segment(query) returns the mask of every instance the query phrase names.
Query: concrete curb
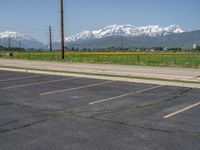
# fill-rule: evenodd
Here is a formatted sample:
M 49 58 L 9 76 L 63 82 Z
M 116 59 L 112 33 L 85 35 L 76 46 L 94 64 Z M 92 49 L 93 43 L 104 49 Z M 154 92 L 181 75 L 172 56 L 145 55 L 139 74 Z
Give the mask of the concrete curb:
M 184 87 L 195 88 L 200 88 L 200 84 L 186 83 L 173 82 L 167 81 L 144 79 L 137 79 L 125 77 L 112 77 L 104 75 L 91 75 L 81 74 L 81 72 L 76 74 L 77 73 L 64 73 L 59 70 L 43 71 L 38 70 L 33 68 L 22 68 L 18 69 L 6 67 L 0 67 L 0 70 L 10 71 L 23 72 L 32 73 L 45 74 L 52 75 L 69 76 L 79 77 L 88 78 L 96 79 L 111 80 L 117 81 L 132 82 L 138 83 L 155 84 L 161 85 L 174 86 Z

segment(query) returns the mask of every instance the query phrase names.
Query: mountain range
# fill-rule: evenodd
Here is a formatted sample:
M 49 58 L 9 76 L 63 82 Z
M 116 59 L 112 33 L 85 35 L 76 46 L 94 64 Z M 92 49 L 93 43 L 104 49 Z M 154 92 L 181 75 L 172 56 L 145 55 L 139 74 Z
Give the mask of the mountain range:
M 186 31 L 177 25 L 171 25 L 166 27 L 157 25 L 138 27 L 130 25 L 111 25 L 97 30 L 85 30 L 77 34 L 65 38 L 65 43 L 67 47 L 86 48 L 97 48 L 120 47 L 128 48 L 133 47 L 154 47 L 158 46 L 167 47 L 174 47 L 191 48 L 193 44 L 200 44 L 200 30 L 194 31 L 189 31 L 191 32 Z M 20 40 L 21 47 L 28 48 L 41 48 L 48 47 L 48 45 L 45 45 L 32 37 L 21 33 L 6 31 L 8 32 L 0 32 L 0 45 L 4 46 L 8 46 L 8 42 L 10 37 L 11 45 L 18 48 Z M 57 49 L 61 46 L 59 41 L 53 44 L 55 49 Z
M 65 40 L 67 44 L 69 47 L 86 48 L 97 48 L 120 47 L 128 48 L 133 47 L 154 47 L 158 46 L 167 47 L 172 47 L 191 48 L 193 44 L 200 44 L 200 31 L 192 31 L 190 32 L 186 31 L 179 26 L 177 25 L 172 25 L 165 27 L 157 25 L 138 27 L 130 25 L 110 25 L 112 26 L 107 26 L 102 29 L 96 30 L 86 30 L 80 33 L 74 35 L 70 37 L 66 37 Z
M 167 27 L 163 27 L 158 25 L 152 26 L 154 25 L 150 26 L 138 27 L 130 25 L 109 25 L 111 26 L 107 26 L 102 29 L 96 30 L 86 30 L 80 33 L 74 35 L 70 37 L 65 38 L 66 42 L 74 42 L 82 40 L 89 40 L 100 39 L 108 37 L 116 36 L 133 37 L 137 38 L 138 37 L 152 37 L 163 36 L 168 35 L 172 33 L 181 33 L 186 32 L 179 26 L 175 25 L 171 25 Z
M 0 32 L 0 45 L 7 47 L 8 47 L 9 43 L 10 40 L 10 46 L 15 47 L 20 47 L 18 46 L 25 48 L 43 48 L 44 46 L 45 45 L 41 42 L 35 39 L 28 35 L 26 35 L 22 33 L 7 31 L 3 32 Z

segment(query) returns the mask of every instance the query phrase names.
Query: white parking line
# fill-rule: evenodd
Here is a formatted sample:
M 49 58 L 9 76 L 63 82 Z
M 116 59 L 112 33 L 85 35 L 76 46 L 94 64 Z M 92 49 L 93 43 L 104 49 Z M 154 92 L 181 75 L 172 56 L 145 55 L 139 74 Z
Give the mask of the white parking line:
M 125 94 L 113 97 L 100 100 L 88 103 L 91 105 L 95 104 L 109 101 L 120 98 L 135 94 L 136 94 L 148 91 L 159 88 L 165 86 L 163 85 L 158 85 L 160 86 L 156 86 L 142 90 L 134 92 L 130 92 Z
M 9 81 L 20 80 L 33 78 L 44 77 L 46 75 L 39 75 L 41 76 L 36 75 L 38 76 L 34 75 L 36 76 L 32 76 L 22 77 L 14 78 L 2 80 L 0 80 L 0 82 L 5 82 Z
M 72 78 L 64 79 L 54 80 L 41 82 L 35 83 L 24 84 L 13 86 L 3 88 L 3 90 L 14 89 L 15 88 L 19 88 L 31 86 L 44 84 L 51 83 L 59 82 L 64 81 L 75 79 L 74 77 Z
M 41 95 L 39 96 L 45 96 L 46 95 L 58 93 L 71 91 L 76 90 L 77 90 L 90 87 L 94 87 L 99 85 L 110 84 L 108 83 L 118 82 L 116 81 L 105 81 L 107 82 L 103 82 L 94 84 L 87 85 L 85 86 L 81 86 L 74 88 L 68 89 L 53 91 L 39 94 Z
M 167 119 L 176 115 L 180 113 L 184 112 L 197 106 L 200 105 L 200 102 L 196 103 L 187 107 L 180 110 L 167 115 L 162 118 Z

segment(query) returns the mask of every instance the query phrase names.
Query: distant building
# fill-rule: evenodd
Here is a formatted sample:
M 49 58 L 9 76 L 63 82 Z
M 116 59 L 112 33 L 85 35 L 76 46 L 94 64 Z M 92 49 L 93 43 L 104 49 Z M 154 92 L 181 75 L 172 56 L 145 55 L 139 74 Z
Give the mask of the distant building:
M 151 52 L 154 52 L 156 50 L 154 49 L 150 49 Z
M 163 51 L 167 51 L 168 49 L 166 46 L 163 50 Z
M 196 49 L 197 47 L 197 45 L 195 44 L 193 44 L 193 49 Z
M 137 48 L 137 52 L 140 52 L 142 50 L 138 49 Z

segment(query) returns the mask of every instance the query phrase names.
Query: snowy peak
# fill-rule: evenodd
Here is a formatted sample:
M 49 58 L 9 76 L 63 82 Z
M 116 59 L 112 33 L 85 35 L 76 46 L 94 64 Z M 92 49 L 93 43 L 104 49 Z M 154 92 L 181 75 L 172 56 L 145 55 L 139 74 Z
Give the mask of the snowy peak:
M 77 34 L 70 37 L 65 38 L 66 41 L 69 42 L 74 42 L 80 40 L 98 39 L 113 36 L 118 36 L 133 37 L 146 36 L 150 37 L 163 36 L 173 33 L 181 33 L 185 32 L 180 26 L 176 25 L 172 25 L 165 27 L 157 25 L 146 26 L 142 27 L 138 27 L 127 24 L 128 25 L 111 25 L 107 26 L 102 29 L 96 30 L 86 30 L 82 32 Z
M 180 26 L 176 25 L 171 25 L 167 27 L 165 27 L 165 30 L 170 33 L 181 33 L 185 32 Z
M 26 35 L 22 33 L 14 32 L 10 31 L 6 31 L 4 32 L 0 32 L 0 45 L 4 46 L 8 46 L 8 41 L 9 37 L 10 39 L 11 46 L 16 47 L 20 46 L 19 45 L 19 41 L 21 43 L 21 47 L 26 48 L 42 48 L 44 46 L 43 43 L 40 42 L 30 36 Z
M 6 31 L 4 32 L 0 32 L 0 39 L 3 38 L 9 38 L 10 36 L 11 39 L 20 40 L 36 40 L 31 37 L 22 33 L 14 32 L 10 31 Z

